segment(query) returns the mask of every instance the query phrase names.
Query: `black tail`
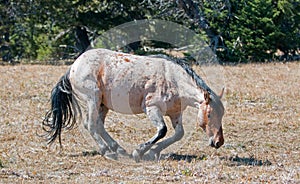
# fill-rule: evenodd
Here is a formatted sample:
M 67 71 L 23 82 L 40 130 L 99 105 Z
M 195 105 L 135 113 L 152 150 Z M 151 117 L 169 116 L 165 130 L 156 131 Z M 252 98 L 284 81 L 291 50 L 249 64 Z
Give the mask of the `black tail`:
M 51 108 L 45 116 L 45 118 L 43 121 L 43 129 L 47 132 L 46 134 L 49 144 L 53 143 L 58 136 L 59 142 L 61 146 L 61 132 L 63 128 L 71 129 L 76 122 L 77 115 L 81 114 L 79 105 L 74 97 L 72 90 L 72 87 L 69 78 L 70 69 L 64 76 L 63 75 L 57 84 L 52 90 L 51 95 Z

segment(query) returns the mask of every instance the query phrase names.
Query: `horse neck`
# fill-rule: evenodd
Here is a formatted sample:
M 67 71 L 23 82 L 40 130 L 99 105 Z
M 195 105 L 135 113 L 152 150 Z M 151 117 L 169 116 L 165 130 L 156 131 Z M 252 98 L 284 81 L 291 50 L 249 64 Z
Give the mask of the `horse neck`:
M 204 91 L 195 84 L 193 83 L 186 83 L 179 89 L 184 89 L 181 91 L 182 95 L 181 95 L 185 101 L 185 103 L 184 101 L 185 106 L 197 107 L 196 103 L 197 104 L 202 103 L 204 100 Z

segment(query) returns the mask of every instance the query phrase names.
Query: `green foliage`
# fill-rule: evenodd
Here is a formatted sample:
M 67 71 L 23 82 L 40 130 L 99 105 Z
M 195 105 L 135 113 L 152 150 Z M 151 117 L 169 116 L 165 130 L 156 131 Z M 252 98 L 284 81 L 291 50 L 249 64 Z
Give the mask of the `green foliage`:
M 212 8 L 209 3 L 206 3 L 206 11 L 213 30 L 223 38 L 224 42 L 224 47 L 219 47 L 217 53 L 223 61 L 245 62 L 250 61 L 268 61 L 272 59 L 276 59 L 275 53 L 279 50 L 287 54 L 295 53 L 299 46 L 300 41 L 299 30 L 300 21 L 299 23 L 299 2 L 288 0 L 272 1 L 274 0 L 255 0 L 251 1 L 243 0 L 232 0 L 231 3 L 230 8 L 215 13 L 211 12 Z
M 12 56 L 16 59 L 20 58 L 44 60 L 52 58 L 61 58 L 62 53 L 67 50 L 62 50 L 61 44 L 67 46 L 66 48 L 76 48 L 78 43 L 75 33 L 75 27 L 78 26 L 87 28 L 91 40 L 108 29 L 129 21 L 154 18 L 172 21 L 182 24 L 202 35 L 204 40 L 211 43 L 213 49 L 223 61 L 245 62 L 250 61 L 266 61 L 278 58 L 275 53 L 279 51 L 283 52 L 285 57 L 295 54 L 299 48 L 300 38 L 300 0 L 255 0 L 251 1 L 243 0 L 234 0 L 212 1 L 194 0 L 178 1 L 156 0 L 147 1 L 123 0 L 104 1 L 96 0 L 38 0 L 34 1 L 28 0 L 6 0 L 0 2 L 0 46 L 8 45 Z M 206 19 L 209 24 L 209 30 L 212 35 L 208 35 L 207 31 L 201 31 L 198 22 L 201 17 Z M 199 9 L 192 9 L 188 7 L 183 11 L 181 2 L 193 2 Z M 3 39 L 6 33 L 9 33 L 9 41 Z M 199 10 L 201 15 L 196 16 L 194 10 Z
M 34 42 L 37 43 L 38 47 L 37 51 L 36 49 L 37 55 L 37 60 L 42 61 L 50 59 L 52 56 L 53 51 L 53 47 L 51 46 L 51 42 L 49 40 L 47 35 L 45 34 L 41 34 L 36 37 L 34 37 Z

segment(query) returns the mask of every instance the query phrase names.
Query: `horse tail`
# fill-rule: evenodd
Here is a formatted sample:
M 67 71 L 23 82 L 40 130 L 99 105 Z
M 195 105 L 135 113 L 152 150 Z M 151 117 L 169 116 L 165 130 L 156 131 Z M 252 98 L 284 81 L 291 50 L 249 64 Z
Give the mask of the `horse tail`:
M 81 112 L 80 107 L 74 95 L 71 84 L 69 78 L 70 68 L 65 75 L 61 77 L 61 78 L 51 92 L 51 99 L 50 97 L 51 105 L 51 109 L 47 112 L 43 121 L 43 128 L 46 132 L 47 139 L 49 144 L 51 144 L 56 140 L 57 136 L 61 147 L 61 132 L 63 128 L 69 129 L 73 128 L 73 127 L 76 122 L 76 118 L 79 114 L 81 117 Z

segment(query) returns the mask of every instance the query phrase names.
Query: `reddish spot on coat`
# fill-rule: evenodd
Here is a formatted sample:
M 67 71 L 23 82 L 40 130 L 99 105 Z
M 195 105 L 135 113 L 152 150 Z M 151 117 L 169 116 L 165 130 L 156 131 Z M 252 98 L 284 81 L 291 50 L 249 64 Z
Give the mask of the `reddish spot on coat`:
M 127 58 L 124 58 L 125 63 L 126 62 L 130 62 L 131 61 Z

